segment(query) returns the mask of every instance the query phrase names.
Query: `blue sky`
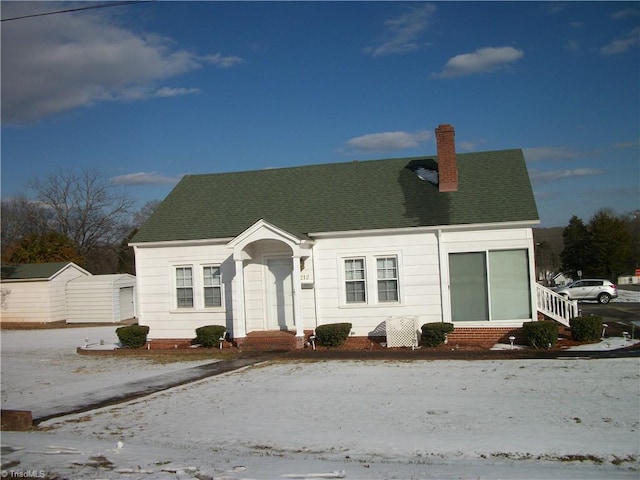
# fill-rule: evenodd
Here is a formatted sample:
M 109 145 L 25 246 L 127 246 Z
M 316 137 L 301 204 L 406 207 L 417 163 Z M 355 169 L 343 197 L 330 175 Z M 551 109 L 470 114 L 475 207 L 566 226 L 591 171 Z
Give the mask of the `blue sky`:
M 458 152 L 523 148 L 533 184 L 542 226 L 564 226 L 574 213 L 586 221 L 600 208 L 609 207 L 620 214 L 640 208 L 640 2 L 279 2 L 168 2 L 160 1 L 13 20 L 2 22 L 2 199 L 28 192 L 24 181 L 61 169 L 97 168 L 142 204 L 165 197 L 182 175 L 294 166 L 309 164 L 436 154 L 433 131 L 442 122 L 455 126 Z M 2 19 L 88 5 L 50 2 L 2 2 Z

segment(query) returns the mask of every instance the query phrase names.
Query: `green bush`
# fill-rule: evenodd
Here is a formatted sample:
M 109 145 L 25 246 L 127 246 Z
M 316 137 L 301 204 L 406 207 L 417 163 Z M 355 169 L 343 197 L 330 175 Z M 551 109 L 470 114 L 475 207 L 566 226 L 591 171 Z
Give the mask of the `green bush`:
M 422 332 L 420 345 L 424 346 L 433 347 L 443 344 L 445 342 L 447 334 L 453 332 L 455 326 L 451 323 L 436 322 L 432 323 L 427 323 L 422 325 L 421 330 Z
M 226 333 L 226 327 L 218 325 L 211 325 L 207 326 L 203 326 L 196 329 L 196 337 L 193 341 L 194 344 L 199 344 L 203 346 L 208 348 L 213 347 L 219 347 L 220 342 L 220 338 Z
M 127 326 L 116 328 L 116 333 L 122 345 L 131 348 L 139 348 L 145 345 L 147 339 L 147 335 L 149 331 L 149 326 L 132 325 Z
M 589 317 L 575 317 L 570 319 L 570 326 L 572 338 L 573 340 L 581 342 L 588 342 L 600 340 L 602 333 L 603 324 L 602 317 L 598 316 L 591 316 Z
M 351 332 L 352 324 L 350 323 L 335 323 L 333 324 L 329 324 L 321 325 L 316 328 L 315 334 L 321 346 L 336 347 L 342 345 L 346 340 Z
M 556 322 L 552 321 L 533 321 L 524 323 L 522 329 L 527 344 L 536 349 L 548 348 L 556 344 L 558 339 L 558 326 Z

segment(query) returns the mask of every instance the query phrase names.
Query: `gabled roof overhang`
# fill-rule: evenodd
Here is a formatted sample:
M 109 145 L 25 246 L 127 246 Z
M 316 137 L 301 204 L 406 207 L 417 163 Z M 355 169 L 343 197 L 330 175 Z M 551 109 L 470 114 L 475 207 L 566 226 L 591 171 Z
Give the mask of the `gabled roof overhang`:
M 264 220 L 260 219 L 244 231 L 227 243 L 227 247 L 233 249 L 233 256 L 234 260 L 248 260 L 250 257 L 245 248 L 255 242 L 263 240 L 273 240 L 281 242 L 291 248 L 293 257 L 306 258 L 310 256 L 310 251 L 314 242 L 307 238 L 302 238 Z

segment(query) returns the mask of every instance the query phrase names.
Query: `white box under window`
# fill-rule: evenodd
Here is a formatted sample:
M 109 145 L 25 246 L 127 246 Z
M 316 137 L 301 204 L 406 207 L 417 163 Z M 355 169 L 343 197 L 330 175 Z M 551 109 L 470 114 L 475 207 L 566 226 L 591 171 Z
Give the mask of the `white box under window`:
M 387 348 L 398 347 L 418 347 L 418 318 L 415 316 L 398 316 L 396 317 L 388 317 L 385 323 L 387 342 Z

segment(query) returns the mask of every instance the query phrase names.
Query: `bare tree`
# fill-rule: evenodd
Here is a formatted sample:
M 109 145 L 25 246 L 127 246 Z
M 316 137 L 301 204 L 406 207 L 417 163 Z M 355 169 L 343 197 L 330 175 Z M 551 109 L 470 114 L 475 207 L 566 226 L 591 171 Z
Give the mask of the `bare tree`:
M 147 202 L 138 211 L 133 214 L 133 220 L 134 228 L 138 228 L 148 220 L 158 207 L 162 201 L 156 199 Z
M 21 195 L 8 199 L 2 200 L 0 209 L 1 215 L 1 233 L 2 255 L 7 248 L 29 235 L 43 235 L 51 230 L 51 221 L 53 217 L 51 210 L 45 207 L 39 202 L 30 200 L 23 195 Z
M 101 172 L 94 170 L 83 170 L 79 172 L 58 170 L 42 179 L 36 178 L 28 181 L 27 186 L 35 191 L 37 200 L 51 211 L 52 216 L 51 223 L 52 229 L 72 239 L 83 255 L 93 248 L 105 244 L 112 245 L 120 241 L 126 233 L 130 213 L 134 204 L 133 199 L 113 185 Z

